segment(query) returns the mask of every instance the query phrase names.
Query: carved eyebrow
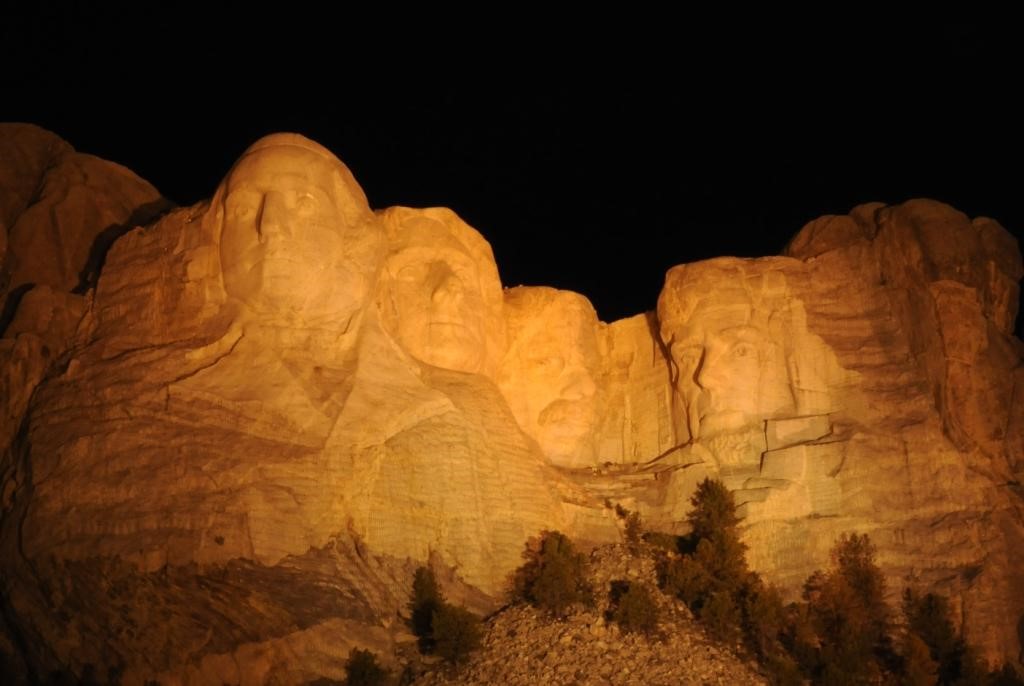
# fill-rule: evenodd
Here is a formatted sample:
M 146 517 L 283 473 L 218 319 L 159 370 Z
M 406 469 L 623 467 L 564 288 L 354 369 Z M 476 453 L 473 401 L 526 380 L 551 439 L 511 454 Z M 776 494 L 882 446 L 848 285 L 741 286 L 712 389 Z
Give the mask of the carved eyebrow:
M 755 342 L 764 340 L 766 336 L 760 329 L 747 325 L 730 327 L 721 331 L 720 334 L 732 338 L 744 341 Z
M 314 184 L 309 184 L 301 188 L 291 189 L 291 192 L 295 193 L 296 197 L 310 196 L 320 201 L 330 202 L 332 196 L 326 189 Z
M 671 350 L 680 352 L 692 350 L 703 350 L 704 346 L 703 341 L 695 336 L 689 336 L 679 340 L 675 340 L 671 342 Z
M 224 197 L 224 202 L 231 200 L 238 200 L 243 198 L 248 199 L 262 195 L 261 192 L 252 188 L 242 187 L 230 190 Z

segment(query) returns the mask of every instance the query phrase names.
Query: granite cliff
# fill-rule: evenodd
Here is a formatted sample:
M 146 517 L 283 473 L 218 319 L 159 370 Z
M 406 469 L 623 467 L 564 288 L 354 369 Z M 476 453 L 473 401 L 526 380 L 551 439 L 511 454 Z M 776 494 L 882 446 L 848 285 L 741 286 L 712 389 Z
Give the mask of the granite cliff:
M 448 595 L 482 612 L 495 607 L 527 536 L 555 527 L 586 543 L 613 543 L 621 534 L 609 501 L 639 511 L 652 528 L 681 532 L 691 490 L 707 474 L 722 478 L 737 493 L 753 566 L 794 594 L 843 531 L 869 532 L 894 592 L 910 580 L 951 596 L 969 637 L 992 662 L 1019 659 L 1018 623 L 1024 615 L 1024 527 L 1019 479 L 1024 467 L 1024 370 L 1013 329 L 1022 267 L 1016 240 L 995 222 L 928 200 L 866 205 L 807 224 L 779 257 L 722 258 L 670 269 L 655 310 L 605 325 L 583 295 L 541 287 L 503 288 L 487 240 L 448 209 L 371 209 L 352 174 L 330 151 L 296 134 L 269 135 L 246 150 L 208 201 L 170 211 L 155 190 L 120 167 L 74 154 L 66 144 L 32 126 L 0 128 L 0 167 L 6 316 L 0 342 L 0 561 L 3 590 L 0 655 L 10 672 L 39 680 L 57 669 L 138 683 L 293 683 L 339 677 L 353 645 L 390 655 L 409 637 L 401 617 L 414 567 L 430 559 L 447 570 Z M 89 166 L 87 174 L 61 174 L 63 206 L 37 190 L 56 175 L 53 159 Z

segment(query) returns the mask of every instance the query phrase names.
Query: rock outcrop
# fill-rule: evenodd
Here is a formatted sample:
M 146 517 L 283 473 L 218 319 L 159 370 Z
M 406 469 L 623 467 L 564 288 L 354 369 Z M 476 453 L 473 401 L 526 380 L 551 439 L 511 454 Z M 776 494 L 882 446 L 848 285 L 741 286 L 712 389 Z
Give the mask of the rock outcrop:
M 0 251 L 0 302 L 5 302 L 0 331 L 7 325 L 21 295 L 32 286 L 44 285 L 61 292 L 82 291 L 95 284 L 106 250 L 118 236 L 134 226 L 148 222 L 171 205 L 152 186 L 124 167 L 89 155 L 78 153 L 68 144 L 50 132 L 28 124 L 0 124 Z
M 894 593 L 909 580 L 950 595 L 970 637 L 992 661 L 1018 658 L 1017 623 L 1024 614 L 1024 539 L 1019 481 L 1024 465 L 1021 345 L 1012 334 L 1022 267 L 1016 241 L 994 221 L 969 218 L 940 203 L 919 200 L 892 207 L 871 204 L 808 224 L 780 257 L 711 260 L 670 270 L 656 310 L 605 325 L 582 295 L 540 287 L 503 288 L 485 238 L 449 210 L 396 208 L 373 212 L 349 170 L 329 151 L 301 136 L 277 133 L 247 149 L 208 202 L 174 210 L 117 237 L 82 294 L 71 293 L 86 262 L 9 238 L 6 249 L 24 282 L 40 284 L 20 296 L 0 344 L 0 450 L 2 624 L 0 652 L 11 672 L 42 680 L 52 671 L 120 676 L 124 683 L 246 683 L 340 678 L 349 647 L 369 647 L 386 656 L 409 639 L 400 617 L 415 566 L 429 559 L 451 572 L 447 591 L 480 611 L 495 608 L 526 539 L 543 529 L 561 529 L 585 543 L 613 542 L 620 536 L 610 502 L 640 512 L 649 526 L 680 533 L 694 486 L 705 476 L 721 477 L 738 495 L 753 567 L 794 594 L 843 531 L 869 532 Z M 34 129 L 5 129 L 10 149 L 25 150 L 0 203 L 3 221 L 20 223 L 48 160 L 67 146 Z M 92 245 L 101 232 L 61 223 L 64 244 Z M 145 191 L 109 222 L 118 226 L 159 195 Z M 88 175 L 67 196 L 105 198 Z M 125 171 L 111 188 L 130 187 Z
M 991 658 L 1018 654 L 1016 627 L 1024 609 L 1021 570 L 1021 502 L 1008 426 L 1014 415 L 1014 381 L 1020 361 L 1020 343 L 1011 336 L 1021 270 L 1016 243 L 990 219 L 971 220 L 941 203 L 917 200 L 895 207 L 872 205 L 855 208 L 849 217 L 827 217 L 811 223 L 790 243 L 788 256 L 747 260 L 724 258 L 670 270 L 657 307 L 662 335 L 674 364 L 676 424 L 690 438 L 686 447 L 734 488 L 744 516 L 752 563 L 792 589 L 825 559 L 827 548 L 842 531 L 868 532 L 879 548 L 879 560 L 895 593 L 908 583 L 925 584 L 950 596 L 964 617 L 967 635 Z
M 651 595 L 659 613 L 657 626 L 650 636 L 625 631 L 611 619 L 613 587 L 642 583 L 653 589 L 657 583 L 656 565 L 650 549 L 634 552 L 624 544 L 600 546 L 591 553 L 586 577 L 594 595 L 593 607 L 574 607 L 564 621 L 552 619 L 545 612 L 526 605 L 514 605 L 486 619 L 482 649 L 454 672 L 438 664 L 414 678 L 413 686 L 428 686 L 444 684 L 528 686 L 534 684 L 597 686 L 673 686 L 691 684 L 765 685 L 771 682 L 748 657 L 742 657 L 742 650 L 726 647 L 709 636 L 682 601 L 656 592 Z
M 0 446 L 6 447 L 21 424 L 32 392 L 44 377 L 47 369 L 67 348 L 86 307 L 86 291 L 95 285 L 108 249 L 117 238 L 139 223 L 147 223 L 171 206 L 151 185 L 120 165 L 78 152 L 56 135 L 30 124 L 0 124 L 0 336 Z M 0 495 L 8 506 L 12 485 Z

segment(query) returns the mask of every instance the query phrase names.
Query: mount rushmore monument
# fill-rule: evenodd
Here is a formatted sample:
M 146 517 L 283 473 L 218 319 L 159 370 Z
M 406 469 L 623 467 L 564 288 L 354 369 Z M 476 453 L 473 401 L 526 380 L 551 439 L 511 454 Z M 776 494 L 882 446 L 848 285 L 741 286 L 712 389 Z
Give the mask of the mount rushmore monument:
M 867 204 L 808 223 L 780 255 L 754 259 L 724 257 L 671 268 L 653 310 L 611 323 L 601 322 L 585 296 L 542 286 L 504 287 L 486 237 L 446 208 L 373 210 L 347 167 L 321 145 L 296 134 L 271 134 L 247 148 L 206 202 L 173 209 L 152 186 L 115 164 L 77 153 L 54 135 L 24 124 L 0 127 L 0 295 L 5 303 L 0 342 L 0 580 L 3 584 L 0 653 L 11 669 L 40 677 L 55 669 L 116 669 L 125 683 L 237 682 L 246 677 L 292 682 L 338 676 L 352 646 L 390 653 L 407 629 L 401 621 L 414 568 L 429 561 L 446 570 L 448 594 L 480 612 L 497 607 L 528 536 L 558 528 L 585 545 L 620 540 L 614 503 L 639 513 L 650 529 L 683 534 L 690 496 L 702 478 L 718 477 L 735 493 L 751 565 L 793 598 L 842 532 L 870 533 L 893 595 L 910 583 L 947 594 L 969 638 L 992 663 L 1018 659 L 1024 602 L 1024 370 L 1014 328 L 1022 266 L 1016 240 L 993 219 L 970 217 L 933 200 Z

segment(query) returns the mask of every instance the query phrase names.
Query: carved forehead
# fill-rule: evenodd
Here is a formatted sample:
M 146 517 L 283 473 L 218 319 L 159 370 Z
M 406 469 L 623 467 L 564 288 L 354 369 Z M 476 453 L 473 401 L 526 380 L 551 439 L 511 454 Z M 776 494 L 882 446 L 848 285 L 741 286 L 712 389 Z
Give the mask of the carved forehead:
M 746 274 L 742 264 L 739 260 L 718 261 L 714 260 L 674 267 L 667 273 L 665 283 L 660 295 L 657 308 L 662 328 L 678 329 L 690 323 L 699 312 L 716 309 L 749 309 L 751 299 L 745 286 Z
M 484 298 L 490 308 L 499 313 L 502 306 L 502 292 L 496 264 L 489 244 L 477 231 L 463 221 L 451 210 L 444 208 L 415 209 L 404 207 L 392 207 L 378 213 L 386 232 L 390 266 L 406 265 L 410 259 L 436 260 L 440 258 L 456 265 L 466 264 L 464 257 L 468 256 L 468 261 L 477 273 Z
M 517 348 L 523 346 L 527 348 L 541 343 L 563 349 L 578 348 L 586 359 L 597 355 L 597 334 L 599 323 L 596 313 L 588 300 L 578 293 L 546 287 L 516 287 L 505 291 L 505 311 L 510 343 Z
M 789 289 L 783 269 L 786 265 L 772 259 L 746 260 L 735 258 L 720 258 L 703 262 L 675 267 L 667 273 L 665 285 L 658 300 L 658 312 L 663 338 L 679 342 L 689 339 L 702 337 L 704 333 L 739 326 L 765 326 L 775 313 L 788 308 Z
M 321 186 L 338 200 L 347 219 L 360 222 L 369 212 L 367 200 L 361 188 L 345 164 L 325 147 L 301 135 L 292 133 L 278 133 L 263 137 L 247 148 L 231 168 L 218 190 L 218 196 L 222 196 L 227 187 L 244 186 L 247 181 L 256 184 L 273 184 L 275 180 L 283 184 L 305 184 Z
M 493 254 L 488 243 L 477 231 L 465 223 L 453 212 L 444 208 L 415 209 L 403 207 L 392 207 L 383 211 L 381 215 L 387 234 L 391 252 L 398 252 L 414 247 L 433 248 L 462 252 L 483 263 L 494 264 Z
M 343 166 L 337 159 L 328 159 L 303 148 L 291 146 L 278 146 L 245 153 L 234 165 L 225 180 L 229 192 L 252 186 L 279 186 L 283 188 L 306 186 L 318 187 L 331 194 L 341 190 L 344 183 Z
M 258 151 L 293 148 L 304 150 L 335 164 L 344 166 L 342 162 L 329 150 L 318 143 L 299 134 L 285 132 L 267 135 L 253 143 L 242 153 L 242 157 Z
M 575 327 L 596 329 L 598 325 L 596 313 L 588 300 L 578 293 L 546 287 L 521 287 L 506 289 L 505 296 L 506 313 L 510 335 L 514 336 L 538 322 L 550 322 L 566 328 Z
M 280 133 L 264 137 L 252 145 L 240 156 L 219 186 L 210 206 L 211 228 L 220 232 L 223 215 L 220 211 L 228 193 L 245 190 L 248 185 L 260 192 L 278 188 L 285 190 L 299 190 L 303 187 L 320 189 L 328 195 L 340 212 L 347 226 L 361 226 L 379 237 L 379 229 L 372 218 L 365 194 L 348 169 L 335 155 L 321 145 L 298 134 Z

